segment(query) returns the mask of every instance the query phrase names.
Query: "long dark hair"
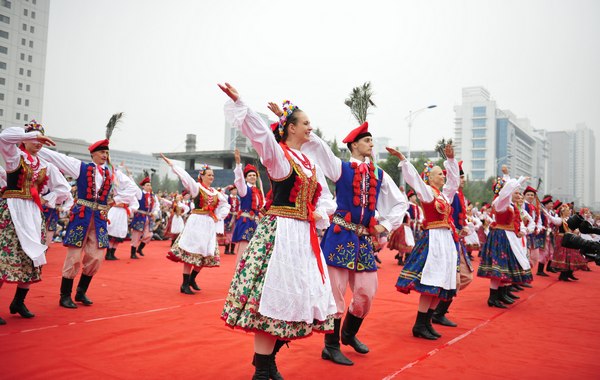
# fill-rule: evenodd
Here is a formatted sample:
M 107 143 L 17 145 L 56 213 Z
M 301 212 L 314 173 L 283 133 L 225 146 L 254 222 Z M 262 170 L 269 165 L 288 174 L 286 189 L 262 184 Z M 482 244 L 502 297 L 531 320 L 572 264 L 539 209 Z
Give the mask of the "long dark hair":
M 287 140 L 288 136 L 288 126 L 291 124 L 296 124 L 298 120 L 298 114 L 304 111 L 300 110 L 302 109 L 296 108 L 287 118 L 286 122 L 283 127 L 283 133 L 281 136 L 279 129 L 280 128 L 275 128 L 275 130 L 273 131 L 275 138 L 277 142 L 284 142 Z

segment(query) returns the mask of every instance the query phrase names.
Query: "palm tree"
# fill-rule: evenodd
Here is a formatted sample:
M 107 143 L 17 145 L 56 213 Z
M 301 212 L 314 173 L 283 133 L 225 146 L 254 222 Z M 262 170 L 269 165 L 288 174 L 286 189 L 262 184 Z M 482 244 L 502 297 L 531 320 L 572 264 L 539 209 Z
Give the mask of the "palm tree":
M 344 102 L 351 110 L 352 115 L 356 118 L 360 125 L 365 122 L 368 114 L 369 107 L 377 107 L 372 100 L 373 92 L 370 82 L 366 82 L 361 86 L 353 88 L 353 89 L 349 96 Z

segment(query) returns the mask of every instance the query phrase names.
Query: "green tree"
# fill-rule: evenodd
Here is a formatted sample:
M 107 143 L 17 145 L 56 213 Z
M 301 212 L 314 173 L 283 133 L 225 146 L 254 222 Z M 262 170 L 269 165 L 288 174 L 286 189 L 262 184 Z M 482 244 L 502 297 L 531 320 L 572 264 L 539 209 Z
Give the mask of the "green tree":
M 365 122 L 369 113 L 369 107 L 376 107 L 375 103 L 372 101 L 373 91 L 372 87 L 370 82 L 365 82 L 362 86 L 354 87 L 348 97 L 344 102 L 350 109 L 353 116 L 355 117 L 359 124 L 361 124 Z

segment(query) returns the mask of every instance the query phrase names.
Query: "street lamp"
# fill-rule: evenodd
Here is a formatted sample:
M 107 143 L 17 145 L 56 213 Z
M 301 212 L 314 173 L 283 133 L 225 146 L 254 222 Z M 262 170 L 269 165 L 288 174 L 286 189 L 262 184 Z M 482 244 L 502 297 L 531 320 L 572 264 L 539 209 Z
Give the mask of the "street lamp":
M 411 134 L 412 124 L 416 116 L 422 112 L 428 109 L 436 108 L 438 105 L 430 105 L 414 111 L 409 111 L 409 114 L 405 118 L 408 123 L 408 151 L 406 157 L 409 163 L 411 159 Z M 402 172 L 400 169 L 400 185 L 404 185 L 404 181 L 402 176 Z

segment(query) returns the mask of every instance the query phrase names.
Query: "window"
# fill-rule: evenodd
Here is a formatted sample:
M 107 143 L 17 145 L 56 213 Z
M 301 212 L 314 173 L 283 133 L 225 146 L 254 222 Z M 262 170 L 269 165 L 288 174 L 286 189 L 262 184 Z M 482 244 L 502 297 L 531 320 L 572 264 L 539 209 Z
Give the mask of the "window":
M 3 111 L 5 110 L 1 109 L 0 110 L 0 117 L 3 116 Z
M 24 105 L 28 107 L 29 105 L 29 99 L 26 99 L 24 103 Z
M 484 128 L 486 127 L 486 123 L 487 119 L 483 118 L 479 118 L 481 119 L 473 119 L 473 128 Z
M 7 64 L 4 62 L 0 62 L 0 69 L 5 69 L 7 68 Z
M 23 31 L 27 31 L 27 25 L 26 24 L 22 24 L 22 27 Z
M 473 138 L 485 138 L 486 136 L 486 129 L 474 129 L 472 130 L 473 134 Z
M 33 11 L 31 13 L 31 18 L 34 19 L 35 19 L 36 13 L 37 12 Z
M 19 74 L 22 75 L 24 74 L 24 69 L 23 68 L 19 68 Z
M 485 171 L 481 170 L 472 170 L 471 173 L 472 179 L 475 180 L 483 180 L 485 177 Z
M 485 160 L 473 160 L 472 163 L 472 169 L 484 169 L 485 167 Z
M 7 47 L 1 46 L 0 47 L 0 53 L 5 54 L 7 54 L 8 50 Z
M 30 77 L 31 77 L 31 70 L 27 70 L 27 76 Z
M 17 104 L 20 105 L 21 105 L 22 101 L 21 98 L 17 98 Z
M 21 52 L 20 57 L 21 60 L 25 60 L 25 55 L 26 54 L 22 53 Z
M 0 31 L 0 37 L 7 39 L 9 38 L 9 33 L 7 31 L 1 30 Z
M 473 149 L 478 149 L 485 148 L 486 140 L 473 140 Z
M 4 15 L 0 15 L 0 22 L 3 22 L 9 24 L 10 22 L 10 17 Z
M 24 16 L 28 16 L 28 11 L 29 10 L 25 9 L 23 11 Z
M 30 26 L 30 32 L 33 33 L 34 33 L 35 29 L 34 26 Z
M 28 92 L 30 91 L 30 86 L 28 83 L 26 86 L 26 90 L 25 88 L 26 92 Z
M 28 115 L 29 114 L 25 114 L 23 118 L 23 120 L 28 121 L 29 120 Z
M 486 106 L 475 106 L 477 107 L 473 107 L 473 117 L 485 117 L 486 115 Z
M 33 40 L 30 40 L 29 43 L 29 47 L 32 48 L 33 48 Z
M 19 120 L 20 120 L 21 114 L 20 113 L 16 113 L 16 119 Z
M 472 155 L 473 159 L 480 159 L 485 158 L 485 154 L 486 152 L 482 150 L 474 150 L 473 152 L 472 150 Z
M 32 3 L 35 4 L 37 3 L 37 0 L 32 0 Z
M 2 100 L 3 101 L 5 96 L 4 93 L 0 93 L 0 100 Z
M 18 83 L 18 90 L 23 90 L 23 83 Z
M 6 79 L 4 78 L 0 78 L 0 85 L 5 85 L 6 83 Z
M 26 46 L 26 39 L 24 38 L 21 39 L 21 44 L 22 46 Z
M 32 57 L 30 54 L 28 57 L 28 62 L 32 63 L 30 62 L 32 62 Z
M 2 6 L 3 6 L 10 9 L 11 7 L 11 1 L 6 0 L 2 0 Z

